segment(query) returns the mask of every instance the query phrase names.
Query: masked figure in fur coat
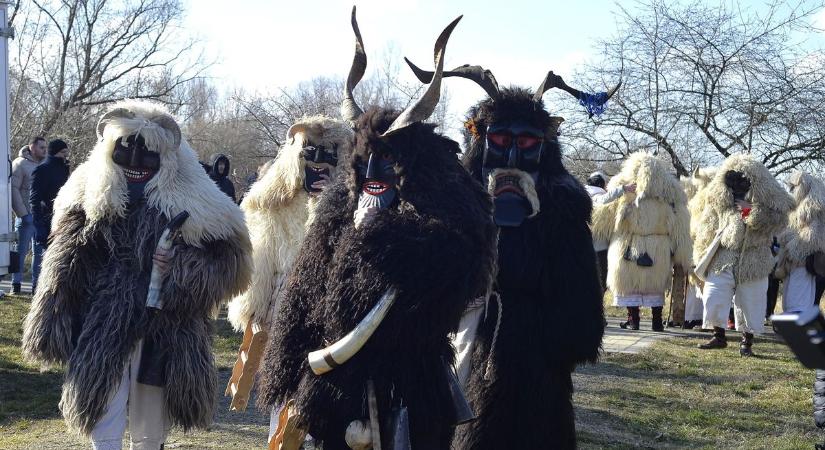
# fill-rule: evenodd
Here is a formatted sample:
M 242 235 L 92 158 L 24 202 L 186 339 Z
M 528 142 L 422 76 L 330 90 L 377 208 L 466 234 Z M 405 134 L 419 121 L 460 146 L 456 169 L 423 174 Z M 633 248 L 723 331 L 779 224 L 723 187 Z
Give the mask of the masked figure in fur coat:
M 736 328 L 743 333 L 739 354 L 751 357 L 754 334 L 763 333 L 767 298 L 768 276 L 775 266 L 771 248 L 773 238 L 786 227 L 793 201 L 763 164 L 748 154 L 735 154 L 726 159 L 708 186 L 698 194 L 696 208 L 700 211 L 695 228 L 694 255 L 697 276 L 704 279 L 703 298 L 704 308 L 703 327 L 714 330 L 714 337 L 708 342 L 699 346 L 703 349 L 726 348 L 725 329 L 731 302 L 734 304 Z
M 253 250 L 252 254 L 254 266 L 250 288 L 229 303 L 228 318 L 237 331 L 244 331 L 244 339 L 225 393 L 233 398 L 229 409 L 242 411 L 246 408 L 253 382 L 266 342 L 267 334 L 285 277 L 291 267 L 303 239 L 317 199 L 323 189 L 334 176 L 338 160 L 346 155 L 352 133 L 350 127 L 342 121 L 322 116 L 300 118 L 287 132 L 285 142 L 271 166 L 262 171 L 260 179 L 253 185 L 241 204 L 250 232 Z
M 663 331 L 662 313 L 665 292 L 670 286 L 674 267 L 691 268 L 690 220 L 687 208 L 687 199 L 677 178 L 671 174 L 666 165 L 653 155 L 645 152 L 638 152 L 631 155 L 624 163 L 620 172 L 612 179 L 609 187 L 636 183 L 636 193 L 627 195 L 610 204 L 595 206 L 593 217 L 593 231 L 595 238 L 609 241 L 608 259 L 609 263 L 608 286 L 613 295 L 614 306 L 627 307 L 628 319 L 623 328 L 639 329 L 640 307 L 651 307 L 653 331 Z
M 250 289 L 234 299 L 229 304 L 228 318 L 237 331 L 244 331 L 249 321 L 258 321 L 268 327 L 272 310 L 282 283 L 294 260 L 305 234 L 307 223 L 319 195 L 332 178 L 339 160 L 348 148 L 352 133 L 348 125 L 341 121 L 321 116 L 312 116 L 300 119 L 288 129 L 285 145 L 281 147 L 272 165 L 252 187 L 241 206 L 249 228 L 253 249 L 252 255 L 254 267 Z
M 557 132 L 562 119 L 548 114 L 541 98 L 548 89 L 557 88 L 567 91 L 592 108 L 600 109 L 615 90 L 593 96 L 569 87 L 551 71 L 534 93 L 522 88 L 500 88 L 491 72 L 477 66 L 461 66 L 444 75 L 471 79 L 485 90 L 489 97 L 470 109 L 465 126 L 465 156 L 462 162 L 474 178 L 485 184 L 494 201 L 495 219 L 499 227 L 497 279 L 492 297 L 475 302 L 466 312 L 454 341 L 459 360 L 458 370 L 478 419 L 457 429 L 453 447 L 459 449 L 550 448 L 574 448 L 576 443 L 573 406 L 571 372 L 578 363 L 597 360 L 604 330 L 602 295 L 590 230 L 591 200 L 585 189 L 563 166 Z M 408 62 L 421 82 L 429 82 L 433 75 Z
M 86 161 L 77 168 L 56 198 L 51 243 L 45 257 L 40 285 L 24 325 L 23 351 L 28 358 L 48 364 L 65 364 L 66 372 L 60 407 L 69 428 L 90 437 L 95 448 L 120 448 L 127 414 L 133 448 L 159 449 L 172 425 L 186 430 L 207 427 L 213 418 L 217 380 L 209 334 L 211 317 L 225 300 L 245 289 L 250 278 L 249 238 L 240 209 L 207 177 L 171 115 L 159 105 L 141 101 L 127 101 L 116 104 L 98 121 L 98 142 Z M 158 245 L 167 224 L 182 212 L 189 213 L 167 250 Z M 152 309 L 146 307 L 151 278 L 154 300 Z M 162 283 L 156 284 L 155 271 Z
M 788 312 L 800 312 L 813 306 L 815 298 L 817 269 L 816 259 L 822 257 L 825 250 L 825 184 L 820 180 L 807 173 L 796 171 L 788 179 L 787 184 L 794 201 L 794 209 L 790 212 L 788 227 L 778 238 L 780 247 L 777 267 L 775 273 L 776 278 L 781 279 L 784 285 L 783 296 L 783 311 Z
M 387 440 L 396 440 L 399 423 L 408 423 L 412 449 L 449 449 L 454 424 L 459 420 L 451 401 L 447 382 L 454 355 L 448 334 L 455 331 L 467 303 L 488 291 L 493 272 L 495 227 L 492 221 L 491 203 L 483 188 L 459 165 L 457 143 L 435 133 L 433 125 L 422 123 L 433 111 L 439 98 L 440 83 L 434 83 L 416 103 L 402 113 L 376 108 L 363 113 L 352 98 L 352 89 L 364 73 L 366 57 L 353 10 L 353 26 L 357 37 L 356 54 L 346 88 L 341 116 L 353 122 L 355 131 L 351 163 L 339 168 L 339 175 L 321 196 L 316 213 L 287 282 L 282 303 L 273 322 L 272 335 L 264 361 L 259 402 L 268 407 L 285 403 L 297 412 L 296 424 L 319 441 L 325 450 L 369 447 L 378 436 L 370 431 L 378 428 L 386 449 Z M 444 47 L 456 20 L 438 38 L 435 51 L 437 72 L 442 72 Z M 290 430 L 291 414 L 287 408 L 284 430 Z

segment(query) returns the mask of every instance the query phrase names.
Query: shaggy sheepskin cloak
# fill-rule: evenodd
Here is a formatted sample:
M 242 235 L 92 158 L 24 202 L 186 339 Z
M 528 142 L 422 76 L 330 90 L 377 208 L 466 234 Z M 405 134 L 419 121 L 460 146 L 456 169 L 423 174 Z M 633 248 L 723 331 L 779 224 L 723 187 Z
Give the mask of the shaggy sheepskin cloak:
M 352 131 L 342 121 L 322 116 L 313 116 L 300 119 L 290 128 L 291 136 L 287 136 L 286 144 L 280 148 L 274 162 L 248 192 L 241 205 L 249 230 L 252 243 L 252 256 L 254 268 L 250 288 L 229 303 L 228 318 L 236 330 L 243 331 L 249 321 L 254 318 L 265 324 L 271 308 L 275 306 L 284 278 L 291 267 L 306 233 L 307 223 L 316 202 L 303 187 L 305 175 L 305 160 L 302 155 L 303 147 L 309 143 L 330 148 L 337 146 L 340 159 L 347 153 Z
M 504 88 L 497 100 L 487 99 L 471 109 L 469 115 L 475 132 L 465 132 L 466 153 L 463 162 L 474 178 L 488 184 L 482 177 L 486 125 L 507 119 L 524 121 L 546 131 L 539 178 L 535 189 L 539 206 L 538 213 L 517 227 L 499 227 L 497 278 L 495 288 L 499 301 L 490 300 L 471 351 L 471 371 L 466 392 L 479 419 L 457 428 L 453 449 L 510 449 L 573 448 L 576 442 L 572 396 L 571 372 L 578 363 L 597 360 L 604 331 L 602 295 L 589 224 L 592 203 L 585 189 L 562 165 L 555 124 L 541 102 L 533 101 L 531 92 L 518 88 Z
M 417 123 L 387 137 L 380 137 L 398 114 L 385 110 L 372 110 L 362 114 L 355 125 L 352 163 L 339 168 L 335 183 L 323 191 L 308 233 L 313 239 L 305 239 L 285 288 L 285 293 L 273 324 L 260 380 L 259 404 L 270 407 L 293 399 L 311 434 L 326 450 L 349 449 L 343 440 L 350 421 L 368 418 L 364 383 L 371 378 L 375 383 L 381 416 L 402 405 L 408 408 L 413 449 L 448 449 L 452 434 L 452 404 L 446 388 L 444 364 L 452 364 L 455 356 L 448 334 L 455 331 L 467 303 L 487 292 L 493 274 L 495 227 L 492 221 L 492 203 L 483 188 L 462 168 L 456 156 L 459 144 L 433 132 L 434 125 Z M 363 180 L 356 167 L 366 163 L 370 154 L 392 155 L 400 182 L 398 206 L 380 210 L 372 221 L 356 230 L 353 220 Z M 323 375 L 314 375 L 307 362 L 307 354 L 340 339 L 357 325 L 392 285 L 398 292 L 395 303 L 364 347 L 349 361 Z
M 670 287 L 674 265 L 687 269 L 691 268 L 692 250 L 690 234 L 690 219 L 687 207 L 687 199 L 678 180 L 661 160 L 646 152 L 638 152 L 631 155 L 623 164 L 619 173 L 611 179 L 608 189 L 636 183 L 636 194 L 628 194 L 611 203 L 596 206 L 593 215 L 593 238 L 610 242 L 608 253 L 608 286 L 614 295 L 623 296 L 638 294 L 663 294 Z M 646 253 L 652 260 L 652 266 L 639 266 L 635 259 Z
M 772 239 L 788 224 L 788 214 L 793 206 L 793 201 L 764 165 L 750 154 L 736 154 L 727 158 L 719 168 L 712 181 L 696 195 L 696 209 L 701 212 L 696 219 L 694 249 L 694 260 L 699 261 L 711 245 L 718 231 L 723 230 L 719 248 L 710 264 L 708 273 L 720 273 L 730 268 L 739 284 L 768 277 L 774 266 L 774 259 L 771 253 Z M 743 220 L 740 212 L 735 205 L 732 193 L 725 183 L 725 174 L 729 171 L 740 172 L 750 180 L 751 187 L 745 199 L 753 205 L 750 215 Z
M 780 279 L 785 278 L 795 268 L 805 266 L 807 257 L 817 252 L 825 252 L 825 185 L 822 181 L 807 173 L 797 171 L 792 174 L 788 181 L 795 206 L 790 213 L 788 227 L 779 237 L 780 248 L 775 276 Z
M 210 319 L 223 301 L 245 289 L 250 277 L 249 239 L 240 209 L 206 176 L 190 146 L 180 139 L 180 132 L 170 114 L 159 105 L 141 101 L 125 101 L 112 106 L 110 118 L 102 120 L 98 128 L 99 140 L 86 161 L 76 169 L 57 197 L 50 244 L 44 258 L 39 286 L 24 325 L 23 350 L 27 358 L 49 364 L 66 364 L 66 372 L 60 408 L 71 430 L 89 435 L 119 384 L 127 361 L 139 339 L 151 339 L 166 360 L 164 390 L 166 406 L 173 424 L 184 429 L 204 428 L 211 423 L 218 386 L 210 339 Z M 127 180 L 122 168 L 111 159 L 116 140 L 137 133 L 144 137 L 149 150 L 160 154 L 161 168 L 147 184 L 142 202 L 128 206 Z M 191 213 L 173 247 L 174 254 L 159 298 L 165 307 L 149 322 L 145 306 L 154 249 L 167 222 L 183 210 Z

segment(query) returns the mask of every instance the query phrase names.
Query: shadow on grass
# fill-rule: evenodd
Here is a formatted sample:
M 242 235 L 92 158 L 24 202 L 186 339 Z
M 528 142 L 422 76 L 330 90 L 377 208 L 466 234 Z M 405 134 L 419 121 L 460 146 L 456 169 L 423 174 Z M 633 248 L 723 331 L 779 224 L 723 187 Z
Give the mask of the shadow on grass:
M 58 406 L 60 399 L 63 374 L 56 371 L 40 372 L 27 369 L 0 369 L 0 425 L 5 425 L 23 419 L 38 419 L 57 418 L 61 416 Z
M 604 410 L 579 406 L 576 410 L 576 422 L 579 447 L 587 448 L 635 449 L 642 448 L 652 449 L 671 448 L 698 448 L 713 445 L 713 440 L 700 436 L 686 436 L 660 429 L 640 420 L 629 419 Z

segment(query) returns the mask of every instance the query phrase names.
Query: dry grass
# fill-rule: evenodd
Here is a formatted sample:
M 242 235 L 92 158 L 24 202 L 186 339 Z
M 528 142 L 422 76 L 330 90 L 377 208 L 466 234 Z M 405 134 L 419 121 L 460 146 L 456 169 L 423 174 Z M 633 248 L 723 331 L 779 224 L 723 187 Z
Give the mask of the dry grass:
M 577 420 L 581 447 L 586 449 L 607 448 L 811 448 L 821 437 L 812 424 L 810 400 L 813 374 L 800 366 L 781 343 L 758 341 L 754 349 L 763 356 L 757 359 L 741 359 L 733 347 L 722 351 L 702 352 L 694 348 L 701 338 L 673 338 L 659 343 L 640 355 L 606 355 L 599 364 L 582 367 L 575 373 Z M 22 319 L 28 307 L 28 297 L 8 296 L 0 300 L 0 449 L 51 449 L 88 448 L 88 441 L 67 433 L 57 408 L 60 393 L 61 375 L 59 370 L 43 372 L 21 361 L 19 346 Z M 253 409 L 243 414 L 228 413 L 226 399 L 222 397 L 213 430 L 186 435 L 173 433 L 166 448 L 228 449 L 262 448 L 266 437 L 268 418 Z M 223 319 L 216 321 L 216 353 L 222 380 L 227 379 L 240 338 Z

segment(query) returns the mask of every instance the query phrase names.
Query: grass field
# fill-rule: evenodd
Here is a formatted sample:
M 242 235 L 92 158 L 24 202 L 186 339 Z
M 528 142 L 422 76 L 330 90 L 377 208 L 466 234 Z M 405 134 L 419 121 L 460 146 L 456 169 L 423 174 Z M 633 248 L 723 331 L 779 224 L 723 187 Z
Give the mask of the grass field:
M 580 448 L 691 448 L 794 449 L 810 448 L 824 436 L 814 427 L 811 415 L 811 388 L 814 374 L 800 366 L 781 343 L 758 341 L 754 349 L 762 356 L 751 359 L 740 358 L 734 345 L 723 351 L 703 352 L 694 348 L 703 337 L 675 337 L 656 343 L 640 355 L 608 354 L 597 364 L 580 367 L 574 375 Z M 53 449 L 88 448 L 88 443 L 81 438 L 68 434 L 57 409 L 62 375 L 57 369 L 44 372 L 22 362 L 19 349 L 22 320 L 28 308 L 28 296 L 8 296 L 0 300 L 0 449 Z M 215 423 L 211 431 L 188 434 L 173 433 L 166 448 L 219 449 L 263 448 L 269 419 L 253 409 L 243 414 L 228 413 L 228 400 L 222 397 Z M 216 323 L 216 352 L 222 383 L 228 378 L 240 338 L 223 319 Z

